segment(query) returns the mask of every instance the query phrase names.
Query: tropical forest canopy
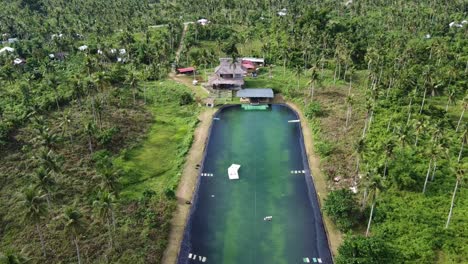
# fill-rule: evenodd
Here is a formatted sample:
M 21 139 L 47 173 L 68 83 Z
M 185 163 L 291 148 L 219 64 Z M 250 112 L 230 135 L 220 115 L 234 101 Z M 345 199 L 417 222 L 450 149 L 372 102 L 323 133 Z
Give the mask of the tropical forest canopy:
M 185 154 L 190 146 L 198 108 L 188 87 L 165 80 L 175 61 L 185 22 L 206 18 L 211 22 L 205 26 L 194 24 L 188 27 L 178 65 L 212 69 L 220 57 L 256 56 L 265 58 L 271 69 L 286 79 L 274 90 L 300 105 L 314 130 L 317 152 L 322 158 L 323 170 L 329 181 L 330 192 L 323 207 L 325 213 L 346 235 L 335 259 L 337 263 L 461 263 L 468 261 L 468 194 L 466 189 L 467 143 L 468 4 L 465 0 L 443 1 L 365 0 L 329 1 L 190 1 L 86 0 L 11 0 L 2 2 L 0 13 L 0 31 L 3 43 L 0 64 L 0 259 L 37 263 L 75 262 L 160 263 L 168 238 L 171 217 L 177 203 L 174 196 Z M 160 160 L 147 160 L 136 151 L 148 136 L 169 144 L 164 149 L 159 145 L 153 150 L 161 152 Z M 343 110 L 343 116 L 330 116 L 336 121 L 334 129 L 344 131 L 343 138 L 332 140 L 324 127 L 331 108 Z M 345 96 L 337 103 L 328 105 L 321 99 L 330 91 L 341 91 Z M 165 180 L 153 185 L 140 185 L 157 176 Z M 156 172 L 148 173 L 144 161 L 154 164 Z

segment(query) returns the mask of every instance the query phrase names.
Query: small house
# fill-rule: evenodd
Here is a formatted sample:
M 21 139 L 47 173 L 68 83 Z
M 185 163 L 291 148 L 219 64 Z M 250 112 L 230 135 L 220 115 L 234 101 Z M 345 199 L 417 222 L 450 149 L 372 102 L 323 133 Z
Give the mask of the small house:
M 253 65 L 257 67 L 264 66 L 265 66 L 265 62 L 264 58 L 247 57 L 243 57 L 245 58 L 242 58 L 243 63 L 245 62 L 249 62 L 253 64 Z
M 254 88 L 252 89 L 243 89 L 238 91 L 236 95 L 238 97 L 239 97 L 241 102 L 249 103 L 253 104 L 266 103 L 271 103 L 274 97 L 274 93 L 272 89 L 264 88 Z

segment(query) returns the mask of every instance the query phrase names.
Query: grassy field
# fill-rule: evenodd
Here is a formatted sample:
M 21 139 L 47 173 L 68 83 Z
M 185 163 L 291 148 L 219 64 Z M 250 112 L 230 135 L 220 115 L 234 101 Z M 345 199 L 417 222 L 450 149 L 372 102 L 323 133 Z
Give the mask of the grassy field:
M 184 157 L 190 146 L 192 141 L 194 129 L 197 121 L 196 117 L 198 112 L 197 107 L 193 105 L 180 106 L 176 96 L 182 92 L 191 92 L 188 88 L 184 86 L 168 80 L 169 81 L 148 83 L 148 93 L 149 99 L 154 102 L 149 107 L 154 117 L 154 123 L 151 127 L 145 140 L 136 148 L 123 152 L 115 161 L 116 165 L 122 168 L 125 173 L 121 181 L 124 187 L 122 193 L 123 197 L 132 198 L 140 197 L 145 190 L 152 190 L 158 192 L 171 190 L 175 190 L 180 177 L 180 168 L 184 161 Z

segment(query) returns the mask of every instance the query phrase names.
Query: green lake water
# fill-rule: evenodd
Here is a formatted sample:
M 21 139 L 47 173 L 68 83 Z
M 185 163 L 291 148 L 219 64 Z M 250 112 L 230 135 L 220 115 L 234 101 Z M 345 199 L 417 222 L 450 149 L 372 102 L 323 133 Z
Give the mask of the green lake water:
M 238 263 L 242 264 L 273 263 L 304 263 L 304 258 L 309 258 L 310 263 L 331 263 L 331 257 L 316 198 L 310 178 L 310 173 L 302 149 L 300 123 L 287 123 L 297 118 L 296 114 L 286 106 L 272 105 L 266 110 L 245 110 L 238 106 L 224 108 L 215 116 L 203 165 L 200 170 L 198 191 L 194 199 L 192 211 L 187 225 L 178 263 L 212 263 Z M 227 168 L 233 163 L 242 165 L 239 171 L 240 180 L 228 180 Z M 272 216 L 272 221 L 264 221 L 265 216 Z

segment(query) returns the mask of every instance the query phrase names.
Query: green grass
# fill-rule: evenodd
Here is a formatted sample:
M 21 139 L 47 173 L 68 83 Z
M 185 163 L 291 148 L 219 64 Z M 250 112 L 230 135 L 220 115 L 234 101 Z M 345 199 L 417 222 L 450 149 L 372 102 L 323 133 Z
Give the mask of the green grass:
M 187 91 L 189 92 L 188 88 L 171 81 L 166 81 L 159 83 L 148 83 L 147 86 L 157 86 L 153 89 L 149 89 L 148 93 L 150 98 L 155 98 L 153 102 L 149 107 L 154 117 L 153 124 L 150 129 L 146 139 L 137 147 L 133 149 L 125 151 L 115 160 L 115 164 L 122 168 L 125 173 L 121 180 L 123 186 L 122 195 L 127 198 L 136 198 L 141 196 L 144 191 L 151 190 L 158 193 L 163 192 L 168 189 L 175 189 L 179 181 L 181 166 L 183 164 L 186 153 L 190 147 L 196 122 L 197 109 L 195 105 L 179 106 L 177 97 L 171 99 L 171 95 L 175 97 L 180 92 Z

